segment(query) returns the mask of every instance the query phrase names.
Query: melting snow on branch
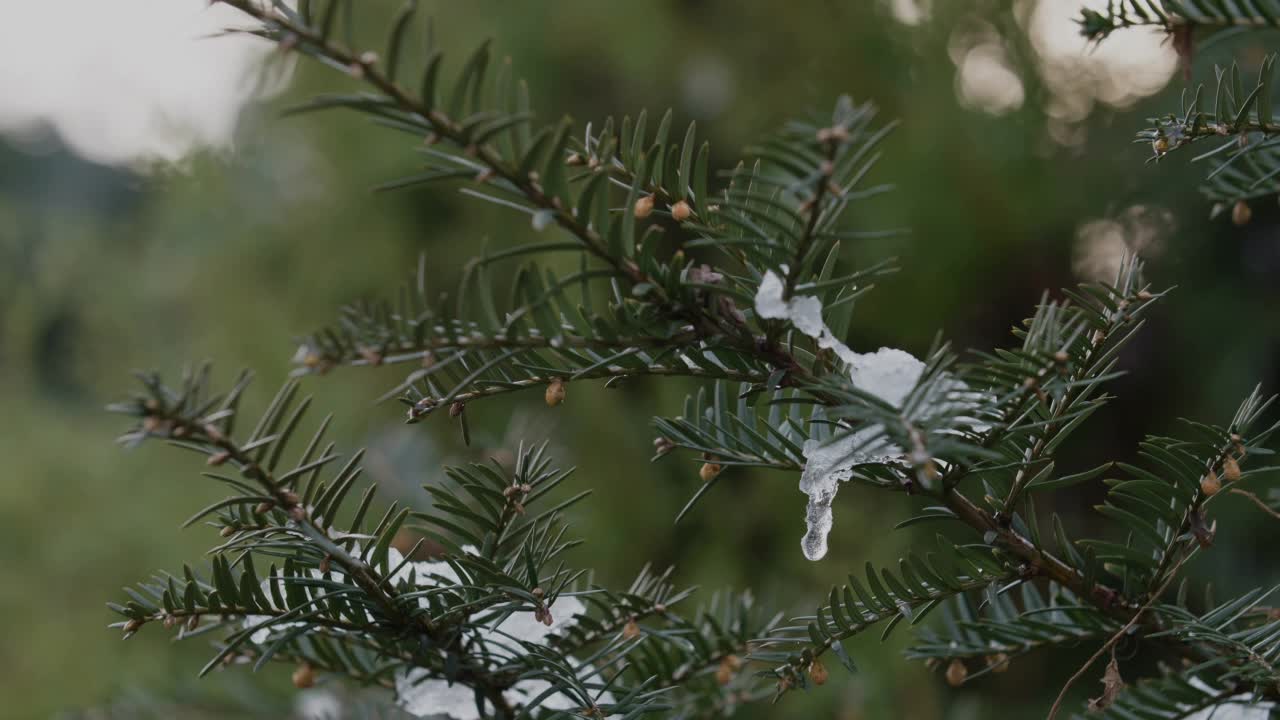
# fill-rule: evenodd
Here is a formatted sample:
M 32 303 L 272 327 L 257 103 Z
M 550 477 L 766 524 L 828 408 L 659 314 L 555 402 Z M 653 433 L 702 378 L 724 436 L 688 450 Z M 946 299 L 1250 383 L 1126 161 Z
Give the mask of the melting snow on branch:
M 420 717 L 432 717 L 443 714 L 455 720 L 480 720 L 474 689 L 459 683 L 450 684 L 447 680 L 430 677 L 430 673 L 422 668 L 402 668 L 396 672 L 395 685 L 398 704 L 410 714 Z M 518 647 L 517 641 L 543 644 L 554 628 L 535 619 L 533 611 L 513 612 L 504 619 L 476 633 L 475 638 L 489 647 Z M 545 680 L 526 680 L 517 683 L 505 693 L 507 700 L 514 705 L 525 704 L 545 693 L 552 686 Z M 449 565 L 441 561 L 409 563 L 406 567 L 413 566 L 420 586 L 424 579 L 431 576 L 456 577 Z M 575 597 L 561 596 L 554 602 L 553 610 L 563 621 L 586 612 L 585 605 Z M 580 709 L 581 703 L 568 694 L 556 693 L 544 698 L 537 707 L 544 709 L 569 711 Z M 606 704 L 615 702 L 607 692 L 597 700 Z
M 397 702 L 406 712 L 419 717 L 447 716 L 455 720 L 479 720 L 474 691 L 470 686 L 431 677 L 429 670 L 413 667 L 401 667 L 394 677 Z M 514 612 L 474 634 L 473 639 L 496 651 L 509 651 L 519 648 L 519 641 L 542 644 L 555 630 L 554 624 L 564 622 L 586 612 L 584 604 L 574 596 L 560 596 L 551 607 L 556 619 L 551 626 L 536 619 L 533 611 Z M 460 584 L 460 578 L 452 566 L 444 560 L 405 562 L 402 554 L 394 548 L 388 548 L 388 567 L 395 571 L 391 579 L 393 585 L 405 586 L 414 591 Z M 259 627 L 270 620 L 272 616 L 248 616 L 243 623 L 245 628 L 256 628 L 249 641 L 262 646 L 303 623 L 285 622 Z M 517 682 L 506 694 L 511 705 L 522 705 L 538 697 L 552 686 L 542 679 Z M 556 693 L 543 699 L 537 707 L 549 710 L 577 710 L 581 704 L 568 694 Z M 271 597 L 271 583 L 276 583 L 280 596 L 284 595 L 286 580 L 279 576 L 271 576 L 262 582 L 264 595 Z M 598 699 L 598 703 L 611 704 L 616 700 L 606 691 Z M 418 597 L 419 607 L 428 608 L 427 598 Z M 318 579 L 325 575 L 313 568 L 309 574 Z M 468 554 L 476 554 L 476 548 L 467 546 L 461 549 Z M 335 568 L 332 574 L 341 579 L 344 574 Z
M 1267 720 L 1271 717 L 1271 713 L 1274 703 L 1267 702 L 1259 703 L 1253 702 L 1251 696 L 1247 693 L 1232 696 L 1220 703 L 1204 708 L 1186 716 L 1185 720 Z M 1209 685 L 1198 678 L 1193 678 L 1190 684 L 1208 695 L 1218 694 Z
M 787 320 L 800 332 L 818 341 L 819 347 L 831 350 L 844 362 L 853 386 L 894 406 L 900 406 L 919 380 L 925 368 L 924 363 L 907 352 L 892 348 L 883 348 L 871 353 L 856 353 L 834 336 L 822 318 L 822 302 L 818 297 L 802 296 L 784 297 L 784 284 L 776 273 L 768 271 L 763 278 L 755 299 L 756 314 L 762 318 Z M 802 541 L 803 554 L 810 560 L 818 560 L 825 556 L 833 520 L 832 503 L 841 483 L 850 479 L 856 465 L 887 462 L 902 456 L 903 449 L 882 440 L 878 445 L 874 440 L 883 434 L 883 428 L 870 427 L 851 432 L 840 433 L 830 440 L 807 439 L 802 449 L 806 460 L 799 487 L 809 498 L 806 513 L 807 531 Z M 955 380 L 955 391 L 964 390 L 963 384 Z
M 421 717 L 446 715 L 456 720 L 480 720 L 474 690 L 470 687 L 429 676 L 429 672 L 420 668 L 401 668 L 396 672 L 395 683 L 398 704 L 409 713 Z M 543 644 L 555 628 L 538 620 L 531 611 L 515 612 L 476 633 L 474 639 L 491 648 L 518 648 L 518 641 Z M 443 561 L 408 562 L 395 576 L 394 581 L 407 580 L 412 573 L 419 588 L 445 583 L 452 584 L 460 581 L 450 564 Z M 506 692 L 507 700 L 514 705 L 530 702 L 550 688 L 550 683 L 540 680 L 525 680 L 517 683 Z M 561 623 L 587 611 L 585 605 L 575 597 L 560 596 L 551 607 Z M 571 696 L 558 693 L 545 697 L 537 707 L 550 710 L 576 710 L 581 704 Z M 614 699 L 605 692 L 598 702 L 613 703 Z M 393 556 L 389 564 L 395 568 L 398 558 Z M 420 605 L 427 607 L 426 598 L 419 598 Z M 464 551 L 474 553 L 476 549 L 464 547 Z

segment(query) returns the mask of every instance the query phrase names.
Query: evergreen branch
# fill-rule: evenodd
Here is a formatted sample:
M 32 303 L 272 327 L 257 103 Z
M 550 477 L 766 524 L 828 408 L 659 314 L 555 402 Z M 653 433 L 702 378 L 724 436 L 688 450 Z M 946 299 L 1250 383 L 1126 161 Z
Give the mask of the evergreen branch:
M 1224 669 L 1218 680 L 1252 688 L 1254 692 L 1276 698 L 1275 680 L 1280 671 L 1280 622 L 1266 610 L 1258 611 L 1262 603 L 1274 594 L 1277 588 L 1257 589 L 1215 607 L 1203 614 L 1196 615 L 1181 605 L 1161 605 L 1156 610 L 1169 624 L 1169 628 L 1157 636 L 1212 649 L 1213 665 Z
M 1238 704 L 1242 708 L 1255 705 L 1255 701 L 1247 687 L 1237 686 L 1214 687 L 1203 679 L 1207 674 L 1206 669 L 1177 669 L 1162 665 L 1160 676 L 1125 687 L 1110 706 L 1099 710 L 1095 716 L 1104 720 L 1129 720 L 1135 716 L 1163 720 L 1176 720 L 1202 716 L 1207 711 L 1228 708 Z
M 1198 27 L 1217 29 L 1234 28 L 1260 29 L 1270 27 L 1280 27 L 1280 4 L 1273 0 L 1252 0 L 1248 3 L 1236 3 L 1229 0 L 1109 0 L 1106 10 L 1083 9 L 1077 21 L 1084 36 L 1092 41 L 1101 41 L 1118 29 L 1152 27 L 1171 32 Z
M 980 660 L 985 667 L 977 672 L 964 674 L 967 679 L 974 679 L 988 672 L 1002 672 L 1018 657 L 1040 649 L 1075 645 L 1104 633 L 1111 633 L 1117 625 L 1115 620 L 1088 604 L 1083 604 L 1069 590 L 1050 584 L 1047 601 L 1033 583 L 1023 583 L 1017 586 L 1018 603 L 1012 599 L 1013 592 L 985 592 L 980 607 L 975 608 L 966 595 L 960 595 L 944 606 L 944 633 L 927 630 L 920 633 L 921 643 L 908 649 L 908 657 L 936 661 L 959 660 L 967 665 Z
M 1141 620 L 1144 613 L 1148 612 L 1166 590 L 1176 574 L 1176 570 L 1190 557 L 1189 553 L 1181 558 L 1167 579 L 1152 593 L 1150 597 L 1119 630 L 1112 634 L 1104 644 L 1092 655 L 1086 661 L 1077 672 L 1070 677 L 1059 693 L 1050 709 L 1048 720 L 1055 719 L 1070 688 L 1103 654 L 1112 649 L 1119 640 L 1133 627 Z
M 829 593 L 829 604 L 819 608 L 814 616 L 794 618 L 796 625 L 779 628 L 777 635 L 762 640 L 762 649 L 753 653 L 753 658 L 776 665 L 779 695 L 792 689 L 806 687 L 810 680 L 821 685 L 827 677 L 819 659 L 828 651 L 833 651 L 851 673 L 855 668 L 841 642 L 876 624 L 889 622 L 882 635 L 883 640 L 904 618 L 914 625 L 920 622 L 943 601 L 970 591 L 996 586 L 1016 586 L 1025 578 L 987 553 L 988 548 L 954 545 L 939 537 L 939 554 L 930 554 L 927 561 L 913 555 L 899 561 L 899 575 L 886 570 L 878 571 L 868 563 L 864 583 L 851 574 L 848 584 L 832 588 Z M 780 646 L 782 651 L 766 649 Z
M 340 47 L 325 37 L 323 31 L 252 0 L 220 0 L 263 23 L 261 32 L 268 38 L 314 55 L 333 67 L 340 68 L 382 93 L 385 100 L 408 117 L 402 118 L 432 134 L 429 140 L 445 140 L 466 151 L 482 168 L 476 175 L 478 181 L 485 182 L 493 178 L 502 180 L 536 208 L 549 214 L 553 221 L 581 242 L 582 248 L 620 274 L 639 284 L 647 279 L 635 262 L 609 252 L 606 240 L 570 212 L 553 192 L 547 190 L 529 170 L 508 162 L 491 143 L 484 140 L 475 123 L 467 124 L 434 104 L 431 91 L 416 99 L 382 70 L 374 53 L 357 54 L 354 50 Z M 468 90 L 473 82 L 479 88 L 479 79 L 465 72 L 455 92 L 455 97 Z M 439 61 L 437 55 L 428 69 L 424 89 L 433 90 L 435 73 Z M 482 47 L 469 63 L 470 68 L 482 67 L 487 56 L 487 47 Z M 359 102 L 342 101 L 334 104 L 347 107 L 367 105 L 367 101 Z M 553 155 L 551 163 L 560 163 L 561 159 Z

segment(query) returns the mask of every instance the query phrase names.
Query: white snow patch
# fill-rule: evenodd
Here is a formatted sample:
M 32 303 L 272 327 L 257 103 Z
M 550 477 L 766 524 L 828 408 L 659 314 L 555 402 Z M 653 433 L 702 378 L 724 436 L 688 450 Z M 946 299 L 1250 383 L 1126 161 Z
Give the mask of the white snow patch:
M 459 684 L 450 685 L 446 680 L 431 678 L 426 670 L 419 668 L 400 669 L 395 676 L 397 703 L 409 713 L 419 717 L 446 715 L 456 720 L 479 720 L 474 691 L 469 687 Z M 491 645 L 512 646 L 512 638 L 526 642 L 542 644 L 555 629 L 536 620 L 533 613 L 525 611 L 513 613 L 500 622 L 479 632 L 476 638 Z M 514 704 L 524 704 L 534 699 L 551 687 L 547 681 L 529 680 L 518 683 L 507 692 L 507 700 Z M 561 596 L 550 607 L 560 623 L 586 611 L 585 605 L 575 597 Z M 538 707 L 553 710 L 575 710 L 582 706 L 579 700 L 563 693 L 556 693 L 542 700 Z M 612 694 L 605 692 L 596 700 L 604 705 L 615 702 Z
M 343 705 L 339 697 L 329 690 L 312 688 L 299 692 L 294 701 L 294 714 L 298 720 L 339 720 L 343 717 L 344 711 Z
M 755 307 L 758 317 L 770 319 L 787 319 L 801 332 L 817 341 L 820 348 L 833 350 L 842 361 L 850 365 L 856 360 L 856 354 L 833 335 L 822 319 L 822 304 L 819 298 L 811 296 L 794 296 L 788 300 L 784 298 L 784 285 L 782 279 L 770 269 L 763 277 L 755 299 Z
M 1271 717 L 1271 713 L 1274 703 L 1266 702 L 1257 703 L 1251 702 L 1251 696 L 1246 693 L 1232 696 L 1227 700 L 1218 704 L 1202 709 L 1186 716 L 1183 720 L 1267 720 Z M 1209 694 L 1217 694 L 1215 690 L 1198 678 L 1193 678 L 1189 684 Z

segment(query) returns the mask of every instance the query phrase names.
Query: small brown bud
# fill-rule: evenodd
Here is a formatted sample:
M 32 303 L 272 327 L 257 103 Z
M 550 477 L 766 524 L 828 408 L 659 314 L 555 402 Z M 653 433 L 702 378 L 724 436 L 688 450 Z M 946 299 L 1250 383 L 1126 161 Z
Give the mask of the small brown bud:
M 1241 476 L 1241 471 L 1238 463 L 1234 456 L 1228 454 L 1223 462 L 1223 477 L 1228 483 L 1238 481 Z
M 549 609 L 543 606 L 536 609 L 534 614 L 535 620 L 549 627 L 554 623 L 553 617 Z
M 541 587 L 535 587 L 530 593 L 536 598 L 541 598 L 544 596 L 545 592 Z
M 360 62 L 367 66 L 373 65 L 377 63 L 379 58 L 377 53 L 373 51 L 366 51 L 360 55 Z
M 680 200 L 671 207 L 671 212 L 672 218 L 678 222 L 683 222 L 690 218 L 692 214 L 692 208 L 686 201 Z
M 961 660 L 957 659 L 953 659 L 946 670 L 945 675 L 948 684 L 954 687 L 958 687 L 962 685 L 967 678 L 968 673 L 967 668 Z
M 224 434 L 214 423 L 206 423 L 202 429 L 206 437 L 213 443 L 218 443 L 226 439 Z
M 304 521 L 307 517 L 307 512 L 305 508 L 300 505 L 294 505 L 289 508 L 288 514 L 293 521 L 300 523 Z
M 315 676 L 314 671 L 308 662 L 302 662 L 295 670 L 292 674 L 292 681 L 295 687 L 299 689 L 303 689 L 313 687 L 315 680 Z
M 125 635 L 128 636 L 137 632 L 143 626 L 143 621 L 135 618 L 136 619 L 130 619 L 125 625 L 123 629 Z
M 1202 478 L 1200 484 L 1201 491 L 1206 497 L 1211 497 L 1217 494 L 1221 488 L 1221 483 L 1215 471 L 1211 469 Z
M 189 617 L 185 627 L 189 631 L 195 631 L 199 626 L 201 617 L 197 614 Z
M 636 639 L 641 633 L 640 627 L 633 616 L 625 626 L 622 632 L 623 637 L 628 640 Z
M 847 140 L 849 136 L 848 131 L 844 126 L 839 125 L 831 127 L 819 129 L 816 133 L 816 140 L 820 143 L 829 143 Z
M 1106 334 L 1103 330 L 1099 329 L 1094 331 L 1091 338 L 1091 343 L 1095 346 L 1102 344 L 1106 338 Z
M 735 673 L 739 668 L 741 663 L 737 656 L 732 654 L 723 658 L 716 672 L 716 679 L 719 685 L 724 686 L 728 685 L 732 680 Z
M 517 515 L 524 515 L 526 512 L 526 510 L 522 503 L 518 501 L 512 501 L 512 508 Z
M 149 433 L 154 433 L 159 431 L 163 427 L 163 422 L 158 416 L 150 415 L 144 418 L 142 425 L 143 430 Z
M 532 485 L 528 483 L 524 483 L 519 486 L 521 492 L 527 494 L 532 491 Z
M 363 347 L 359 349 L 359 353 L 366 362 L 371 366 L 376 367 L 381 365 L 383 361 L 383 357 L 380 352 L 372 348 Z
M 187 427 L 184 425 L 176 425 L 173 429 L 171 433 L 174 438 L 180 438 L 185 437 L 188 433 Z
M 1063 364 L 1067 363 L 1070 359 L 1069 354 L 1065 351 L 1060 350 L 1054 354 L 1054 361 L 1059 364 Z
M 826 683 L 829 676 L 828 671 L 823 663 L 819 659 L 814 659 L 811 663 L 808 670 L 810 678 L 815 685 L 820 686 Z
M 1149 291 L 1144 289 L 1138 292 L 1136 296 L 1139 301 L 1146 302 L 1151 300 L 1155 296 Z
M 723 468 L 720 464 L 712 462 L 706 462 L 701 467 L 699 473 L 701 479 L 705 482 L 711 482 L 722 472 Z
M 461 401 L 455 401 L 450 405 L 449 412 L 449 416 L 452 418 L 456 418 L 462 415 L 466 405 Z
M 237 528 L 233 526 L 228 525 L 223 527 L 219 533 L 221 537 L 225 538 L 229 538 L 237 532 Z
M 1169 140 L 1163 136 L 1158 136 L 1152 143 L 1153 150 L 1156 155 L 1162 155 L 1169 151 L 1170 145 Z
M 564 401 L 566 393 L 565 383 L 562 378 L 554 378 L 548 386 L 545 393 L 545 401 L 548 406 L 553 408 L 559 406 Z
M 655 454 L 659 456 L 663 456 L 669 453 L 674 449 L 674 445 L 668 438 L 659 436 L 659 437 L 654 438 L 653 443 Z
M 294 491 L 285 490 L 279 496 L 282 502 L 288 505 L 294 505 L 301 501 L 299 497 Z
M 641 196 L 636 200 L 633 209 L 634 216 L 638 219 L 643 219 L 648 217 L 653 210 L 655 201 L 653 195 Z
M 521 492 L 519 486 L 514 485 L 504 488 L 503 493 L 504 497 L 511 498 L 515 496 Z
M 654 611 L 657 613 L 662 614 L 667 611 L 666 605 L 662 603 L 654 604 Z
M 580 166 L 584 164 L 584 159 L 579 153 L 573 152 L 566 158 L 566 164 L 570 166 Z
M 1250 221 L 1252 214 L 1251 208 L 1245 200 L 1238 200 L 1232 208 L 1231 217 L 1233 223 L 1238 226 L 1246 225 Z
M 986 658 L 987 663 L 991 668 L 991 672 L 996 673 L 1001 673 L 1006 672 L 1009 668 L 1009 658 L 1007 654 L 1003 653 L 997 653 Z
M 319 563 L 318 568 L 322 574 L 327 574 L 330 572 L 332 560 L 332 555 L 326 554 Z
M 258 504 L 254 509 L 254 513 L 258 515 L 262 515 L 271 511 L 275 507 L 275 503 L 271 501 L 265 501 Z
M 356 80 L 364 78 L 365 74 L 365 67 L 358 62 L 352 62 L 347 69 L 349 75 Z
M 178 620 L 175 616 L 167 614 L 163 619 L 163 627 L 166 629 L 171 629 L 177 624 Z

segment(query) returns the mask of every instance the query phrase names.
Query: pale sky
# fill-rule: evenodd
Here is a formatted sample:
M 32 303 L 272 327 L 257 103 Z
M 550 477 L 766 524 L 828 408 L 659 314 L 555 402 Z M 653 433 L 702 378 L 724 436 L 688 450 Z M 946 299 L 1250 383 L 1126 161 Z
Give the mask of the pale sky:
M 82 155 L 101 163 L 126 164 L 154 161 L 176 161 L 200 146 L 226 147 L 232 142 L 236 121 L 244 103 L 260 94 L 262 59 L 272 51 L 270 45 L 249 37 L 207 39 L 209 35 L 242 20 L 238 11 L 201 0 L 0 0 L 0 131 L 23 137 L 44 122 L 53 126 L 64 141 Z

